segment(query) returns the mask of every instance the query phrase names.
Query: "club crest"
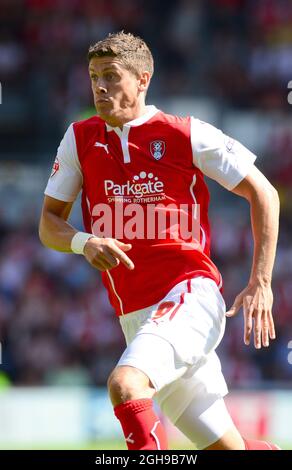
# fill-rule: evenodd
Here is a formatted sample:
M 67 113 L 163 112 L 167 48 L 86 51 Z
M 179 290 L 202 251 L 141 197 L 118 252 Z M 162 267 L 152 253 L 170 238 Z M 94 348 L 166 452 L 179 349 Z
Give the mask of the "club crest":
M 163 156 L 165 152 L 165 148 L 166 146 L 164 141 L 160 140 L 155 140 L 150 143 L 150 150 L 151 154 L 156 160 L 160 160 Z

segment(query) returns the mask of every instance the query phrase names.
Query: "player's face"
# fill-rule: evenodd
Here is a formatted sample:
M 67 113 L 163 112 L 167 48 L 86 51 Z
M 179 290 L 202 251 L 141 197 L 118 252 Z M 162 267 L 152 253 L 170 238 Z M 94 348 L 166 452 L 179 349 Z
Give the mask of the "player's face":
M 145 86 L 143 79 L 144 73 L 140 78 L 135 75 L 124 67 L 122 63 L 111 57 L 97 57 L 91 59 L 89 65 L 89 71 L 96 110 L 99 116 L 112 126 L 121 126 L 126 122 L 136 118 L 136 111 L 141 103 L 141 91 L 144 91 Z

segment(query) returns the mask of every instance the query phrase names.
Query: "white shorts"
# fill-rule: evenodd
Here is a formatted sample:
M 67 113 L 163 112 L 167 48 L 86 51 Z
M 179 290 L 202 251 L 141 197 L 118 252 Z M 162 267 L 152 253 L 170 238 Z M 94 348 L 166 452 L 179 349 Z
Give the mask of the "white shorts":
M 148 376 L 156 391 L 155 398 L 163 411 L 174 424 L 194 399 L 202 404 L 202 411 L 207 408 L 219 398 L 223 397 L 228 391 L 221 369 L 221 365 L 215 350 L 223 337 L 225 326 L 225 303 L 215 282 L 207 278 L 200 277 L 177 284 L 159 303 L 152 306 L 120 317 L 120 323 L 126 339 L 127 346 L 117 366 L 127 365 L 137 368 L 142 371 Z

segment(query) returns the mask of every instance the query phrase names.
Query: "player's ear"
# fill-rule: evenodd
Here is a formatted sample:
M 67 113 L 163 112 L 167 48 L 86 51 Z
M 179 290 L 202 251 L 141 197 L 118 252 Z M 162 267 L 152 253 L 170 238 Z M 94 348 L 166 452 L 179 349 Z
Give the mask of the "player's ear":
M 147 90 L 150 82 L 150 77 L 151 79 L 150 73 L 147 71 L 143 71 L 145 72 L 142 72 L 138 80 L 138 90 L 142 92 Z

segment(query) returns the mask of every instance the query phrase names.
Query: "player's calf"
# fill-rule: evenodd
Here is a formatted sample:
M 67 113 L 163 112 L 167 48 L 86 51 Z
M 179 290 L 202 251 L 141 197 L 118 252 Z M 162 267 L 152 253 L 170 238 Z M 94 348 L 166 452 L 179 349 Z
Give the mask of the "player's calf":
M 154 412 L 152 398 L 155 393 L 155 390 L 147 376 L 141 371 L 133 367 L 127 366 L 117 366 L 110 376 L 108 382 L 109 393 L 114 407 L 114 412 L 121 424 L 127 445 L 129 450 L 140 450 L 167 449 L 167 440 L 165 432 L 161 423 L 158 417 Z
M 166 434 L 164 429 L 160 420 L 153 410 L 153 404 L 152 399 L 147 399 L 131 400 L 120 404 L 114 407 L 114 411 L 121 424 L 127 445 L 129 450 L 163 450 L 168 448 Z

